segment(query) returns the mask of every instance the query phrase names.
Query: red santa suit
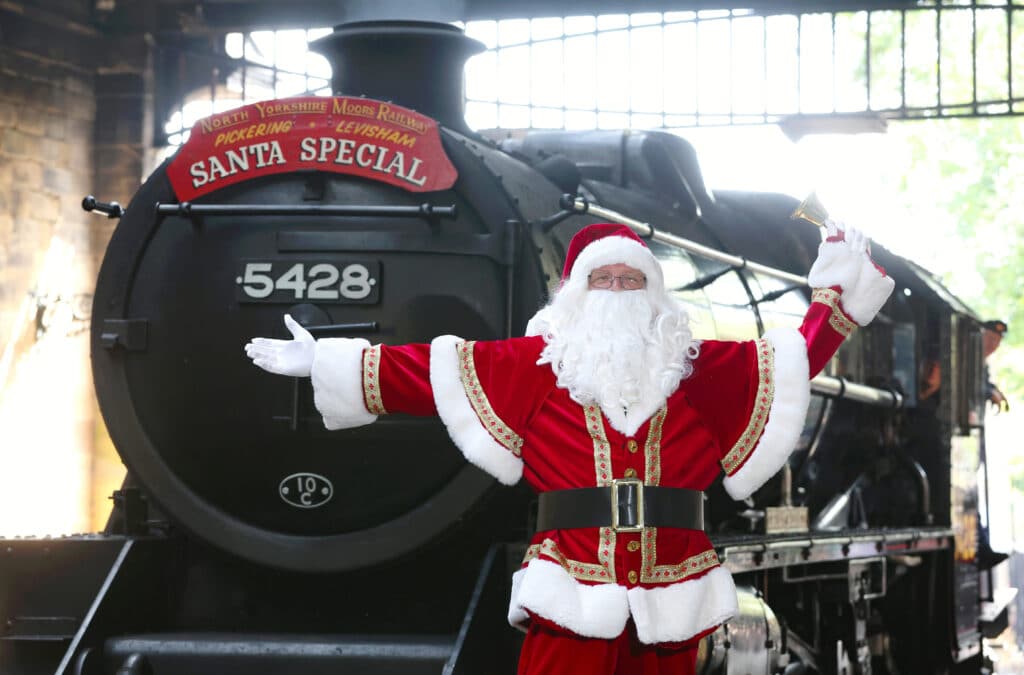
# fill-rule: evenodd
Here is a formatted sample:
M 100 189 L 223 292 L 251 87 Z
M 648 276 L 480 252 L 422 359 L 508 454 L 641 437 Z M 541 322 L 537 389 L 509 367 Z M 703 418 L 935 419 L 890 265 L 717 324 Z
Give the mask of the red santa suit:
M 441 416 L 452 439 L 468 460 L 509 486 L 524 478 L 538 492 L 610 485 L 614 479 L 637 477 L 646 485 L 705 490 L 721 470 L 725 472 L 724 487 L 735 500 L 748 497 L 782 467 L 802 431 L 809 402 L 809 379 L 821 370 L 856 324 L 868 323 L 890 294 L 894 282 L 876 269 L 865 252 L 851 250 L 845 241 L 824 241 L 812 272 L 813 300 L 800 329 L 773 329 L 759 339 L 742 342 L 702 340 L 691 374 L 668 396 L 652 393 L 627 411 L 574 401 L 549 364 L 537 365 L 546 342 L 543 334 L 479 343 L 445 335 L 427 344 L 389 346 L 348 339 L 319 339 L 312 371 L 316 405 L 330 430 L 365 424 L 388 412 Z M 508 617 L 512 625 L 525 626 L 532 618 L 550 628 L 563 628 L 581 638 L 620 639 L 631 618 L 640 644 L 679 644 L 711 631 L 738 611 L 735 586 L 703 530 L 648 526 L 639 532 L 617 532 L 611 526 L 538 531 L 531 541 L 521 569 L 515 573 Z M 646 246 L 627 228 L 606 225 L 585 227 L 569 247 L 565 283 L 584 283 L 591 269 L 622 262 L 646 273 L 649 293 L 664 292 L 660 268 Z

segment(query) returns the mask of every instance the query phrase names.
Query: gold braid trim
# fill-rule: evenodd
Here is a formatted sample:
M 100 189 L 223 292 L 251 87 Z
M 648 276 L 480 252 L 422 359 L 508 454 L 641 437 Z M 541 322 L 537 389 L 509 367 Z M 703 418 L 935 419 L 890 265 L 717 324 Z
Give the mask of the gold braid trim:
M 676 565 L 657 565 L 657 550 L 656 546 L 657 528 L 648 526 L 641 533 L 641 583 L 668 583 L 680 580 L 705 570 L 718 564 L 717 555 L 713 549 L 692 557 Z M 645 484 L 658 486 L 660 480 L 660 446 L 663 424 L 668 410 L 663 407 L 652 420 L 647 442 L 645 446 L 646 463 Z
M 679 581 L 720 564 L 716 553 L 712 548 L 689 558 L 678 564 L 656 565 L 656 548 L 657 528 L 645 528 L 642 537 L 642 560 L 641 583 L 670 583 Z
M 849 336 L 856 328 L 857 324 L 846 317 L 840 308 L 840 293 L 830 288 L 819 288 L 812 291 L 812 303 L 817 302 L 825 305 L 831 309 L 831 313 L 829 319 L 829 324 L 834 330 L 845 338 Z
M 607 583 L 613 583 L 615 580 L 613 567 L 591 563 L 585 563 L 567 558 L 559 549 L 557 545 L 553 540 L 547 538 L 540 544 L 534 544 L 528 548 L 523 560 L 523 565 L 542 554 L 557 561 L 570 575 L 577 579 Z M 602 535 L 606 528 L 602 528 Z
M 603 414 L 598 406 L 592 404 L 583 407 L 584 421 L 593 443 L 595 470 L 595 480 L 597 486 L 610 486 L 613 480 L 610 445 L 607 439 L 604 427 Z M 601 567 L 607 575 L 609 581 L 615 582 L 615 564 L 614 560 L 617 538 L 617 533 L 610 527 L 600 528 L 598 547 L 598 558 Z
M 377 344 L 364 350 L 362 366 L 363 376 L 363 387 L 364 399 L 368 412 L 375 415 L 382 415 L 387 413 L 382 401 L 379 382 L 379 371 L 381 355 L 381 345 Z
M 615 562 L 614 558 L 615 554 L 617 533 L 612 527 L 604 527 L 599 530 L 598 557 L 600 562 L 600 566 L 607 575 L 610 582 L 616 582 L 615 567 Z
M 595 463 L 596 485 L 600 487 L 612 485 L 612 470 L 610 454 L 610 445 L 606 437 L 603 421 L 603 414 L 597 405 L 586 405 L 584 409 L 586 427 L 593 443 Z
M 473 356 L 475 341 L 466 341 L 457 346 L 460 360 L 460 376 L 467 397 L 481 423 L 494 439 L 509 450 L 516 456 L 520 456 L 523 440 L 496 415 L 479 381 Z
M 645 485 L 657 486 L 660 482 L 661 472 L 661 466 L 660 457 L 663 426 L 667 413 L 667 407 L 663 406 L 654 416 L 650 422 L 648 436 L 645 445 Z
M 762 338 L 755 342 L 757 356 L 758 386 L 750 419 L 746 428 L 737 441 L 721 462 L 726 475 L 732 475 L 743 463 L 753 450 L 764 429 L 774 395 L 774 351 L 768 339 Z

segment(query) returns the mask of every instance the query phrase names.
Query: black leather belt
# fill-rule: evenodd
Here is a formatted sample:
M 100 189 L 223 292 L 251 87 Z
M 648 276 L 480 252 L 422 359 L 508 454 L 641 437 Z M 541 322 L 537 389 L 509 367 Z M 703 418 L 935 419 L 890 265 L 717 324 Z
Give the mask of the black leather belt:
M 537 531 L 594 527 L 610 527 L 620 532 L 635 532 L 647 527 L 667 527 L 702 530 L 704 526 L 703 507 L 703 492 L 695 490 L 643 485 L 642 481 L 634 478 L 613 480 L 612 486 L 551 491 L 539 493 Z

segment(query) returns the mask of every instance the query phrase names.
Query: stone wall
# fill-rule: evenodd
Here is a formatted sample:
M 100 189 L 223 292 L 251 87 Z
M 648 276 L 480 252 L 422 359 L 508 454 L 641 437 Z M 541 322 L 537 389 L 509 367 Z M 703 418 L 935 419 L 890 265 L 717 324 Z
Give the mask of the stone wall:
M 93 54 L 99 33 L 84 24 L 86 2 L 75 12 L 65 6 L 63 15 L 52 11 L 34 11 L 5 4 L 0 10 L 0 241 L 0 345 L 9 355 L 13 341 L 22 353 L 26 336 L 33 332 L 25 326 L 26 300 L 31 304 L 30 295 L 60 290 L 85 292 L 93 273 L 83 259 L 71 275 L 79 278 L 67 281 L 72 287 L 40 289 L 45 257 L 55 237 L 80 252 L 90 249 L 89 217 L 82 211 L 73 195 L 92 187 L 92 140 L 95 111 Z
M 0 4 L 0 515 L 0 535 L 54 533 L 94 529 L 104 519 L 109 485 L 124 472 L 106 444 L 93 393 L 88 358 L 88 321 L 98 264 L 116 221 L 82 211 L 81 201 L 84 194 L 125 202 L 139 185 L 145 151 L 146 61 L 143 39 L 107 40 L 88 0 L 36 0 Z M 39 500 L 41 486 L 52 499 Z

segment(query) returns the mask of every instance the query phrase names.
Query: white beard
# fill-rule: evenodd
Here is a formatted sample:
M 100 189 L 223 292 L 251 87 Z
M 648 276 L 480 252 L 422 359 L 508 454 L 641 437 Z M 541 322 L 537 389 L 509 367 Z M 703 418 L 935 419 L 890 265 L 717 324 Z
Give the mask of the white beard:
M 621 292 L 566 288 L 559 291 L 540 315 L 546 345 L 537 364 L 550 363 L 557 378 L 557 385 L 568 390 L 572 399 L 583 405 L 597 403 L 615 429 L 632 436 L 642 423 L 657 411 L 677 388 L 681 379 L 692 372 L 692 360 L 698 355 L 698 345 L 692 341 L 685 310 L 667 295 L 657 308 L 647 291 Z

